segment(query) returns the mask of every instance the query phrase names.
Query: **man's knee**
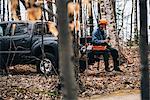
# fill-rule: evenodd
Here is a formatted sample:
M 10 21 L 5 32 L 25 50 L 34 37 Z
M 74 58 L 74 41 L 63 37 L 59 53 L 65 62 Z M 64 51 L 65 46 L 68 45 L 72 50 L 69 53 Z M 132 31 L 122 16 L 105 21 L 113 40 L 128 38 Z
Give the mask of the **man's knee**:
M 111 48 L 113 49 L 110 49 L 111 54 L 118 54 L 118 53 L 117 49 Z

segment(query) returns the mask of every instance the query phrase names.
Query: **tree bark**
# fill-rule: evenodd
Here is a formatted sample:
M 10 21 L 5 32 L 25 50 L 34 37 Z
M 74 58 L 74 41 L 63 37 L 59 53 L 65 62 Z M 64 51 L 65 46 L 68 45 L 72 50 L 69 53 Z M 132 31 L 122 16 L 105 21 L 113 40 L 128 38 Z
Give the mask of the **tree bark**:
M 142 73 L 141 78 L 141 100 L 150 100 L 149 95 L 149 73 L 148 58 L 148 36 L 147 21 L 147 0 L 141 0 L 139 1 L 140 11 L 140 51 L 141 67 L 141 72 L 142 70 L 141 75 Z
M 27 8 L 25 2 L 25 0 L 20 0 L 20 3 L 21 1 L 24 6 L 26 10 Z
M 18 5 L 17 6 L 16 13 L 18 17 L 19 20 L 21 20 L 20 7 L 19 1 L 20 2 L 19 0 L 18 1 Z
M 133 28 L 132 30 L 133 26 L 132 28 L 133 24 L 132 26 L 133 19 L 133 15 L 134 5 L 134 0 L 132 0 L 132 4 L 131 15 L 131 22 L 130 35 L 129 46 L 131 47 L 133 45 L 132 40 Z
M 116 12 L 116 0 L 112 0 L 112 4 L 114 17 L 114 20 L 116 24 L 116 30 L 117 28 L 117 20 L 116 15 L 117 17 Z
M 5 0 L 3 0 L 3 16 L 2 21 L 5 21 Z
M 94 24 L 93 26 L 93 16 L 92 11 L 93 13 L 92 8 L 92 1 L 90 1 L 91 9 L 91 14 L 90 15 L 92 16 L 89 16 L 89 20 L 90 28 L 90 36 L 92 36 L 93 28 Z M 101 17 L 100 11 L 100 9 L 99 7 L 99 13 Z
M 51 9 L 51 12 L 53 8 L 52 3 L 54 2 L 48 2 L 48 7 L 50 11 Z M 53 21 L 53 16 L 50 16 L 52 15 L 48 13 L 48 20 Z
M 74 26 L 73 30 L 70 30 L 71 35 L 72 33 L 73 38 L 72 42 L 73 46 L 73 62 L 75 74 L 75 76 L 77 84 L 77 89 L 78 93 L 81 92 L 82 92 L 83 87 L 83 83 L 82 83 L 80 78 L 79 75 L 79 35 L 80 29 L 79 31 L 80 27 L 79 25 L 80 12 L 80 8 L 79 1 L 77 0 L 69 0 L 68 4 L 72 4 L 73 2 L 74 8 L 73 6 L 74 10 L 73 8 L 73 13 L 72 13 L 69 11 L 70 12 L 69 15 L 69 24 L 74 24 Z M 67 9 L 69 10 L 69 8 Z
M 67 6 L 68 0 L 57 0 L 57 6 L 58 18 L 58 22 L 59 38 L 59 62 L 61 78 L 62 78 L 61 80 L 63 83 L 64 87 L 63 92 L 64 100 L 77 100 L 77 95 L 76 84 L 74 71 L 73 66 L 72 59 L 73 55 L 71 35 L 69 32 L 68 27 L 68 16 L 67 12 L 68 14 Z
M 138 19 L 137 12 L 137 0 L 135 0 L 135 6 L 134 10 L 135 14 L 134 21 L 135 19 L 134 23 L 135 21 L 134 28 L 134 40 L 135 44 L 139 45 L 137 44 L 139 44 L 139 40 L 138 27 L 138 22 L 137 17 Z
M 1 9 L 1 5 L 2 1 L 0 0 L 0 22 L 2 17 Z
M 7 0 L 7 19 L 9 22 L 9 0 Z M 0 7 L 1 7 L 1 6 L 0 5 Z

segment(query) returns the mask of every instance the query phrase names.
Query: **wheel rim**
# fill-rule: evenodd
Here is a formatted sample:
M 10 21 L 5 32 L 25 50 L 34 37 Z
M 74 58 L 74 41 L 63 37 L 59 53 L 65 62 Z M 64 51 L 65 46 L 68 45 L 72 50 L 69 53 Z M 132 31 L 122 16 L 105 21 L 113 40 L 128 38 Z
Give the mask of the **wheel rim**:
M 53 64 L 52 64 L 51 60 L 50 60 L 46 58 L 40 62 L 40 69 L 42 73 L 46 73 L 47 74 L 51 72 Z M 45 70 L 44 68 L 45 66 Z

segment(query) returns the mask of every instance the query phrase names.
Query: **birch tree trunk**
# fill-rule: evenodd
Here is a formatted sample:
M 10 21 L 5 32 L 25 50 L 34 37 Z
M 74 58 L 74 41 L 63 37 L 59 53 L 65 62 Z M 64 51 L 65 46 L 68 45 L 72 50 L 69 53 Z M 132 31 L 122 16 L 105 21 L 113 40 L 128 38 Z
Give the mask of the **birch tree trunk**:
M 92 9 L 93 21 L 93 30 L 97 28 L 98 24 L 97 21 L 98 23 L 98 5 L 97 1 L 95 1 L 93 0 L 92 3 Z
M 19 18 L 20 12 L 20 8 L 18 4 L 18 0 L 10 0 L 11 4 L 11 14 L 12 20 L 18 20 Z
M 115 21 L 116 23 L 115 18 L 115 11 L 114 6 L 116 5 L 114 5 L 116 1 L 112 0 L 101 0 L 100 4 L 101 10 L 100 8 L 101 12 L 101 16 L 102 18 L 106 18 L 108 21 L 107 30 L 108 34 L 111 38 L 111 40 L 112 46 L 116 48 L 117 46 L 118 48 L 118 38 L 119 40 L 118 34 L 116 29 L 116 25 Z
M 127 2 L 128 1 L 124 0 L 122 5 L 123 5 L 123 7 L 121 11 L 121 14 L 119 13 L 119 11 L 118 11 L 118 14 L 120 14 L 121 15 L 121 20 L 119 19 L 119 17 L 118 17 L 118 21 L 120 20 L 121 22 L 118 22 L 118 25 L 119 23 L 122 23 L 118 26 L 121 27 L 118 29 L 118 35 L 122 35 L 121 39 L 121 38 L 119 43 L 120 43 L 120 45 L 124 46 L 124 37 L 125 37 L 125 35 L 123 31 L 124 28 L 124 11 L 125 11 L 125 7 Z M 119 6 L 118 9 L 119 9 Z M 118 16 L 119 16 L 119 15 Z
M 46 2 L 48 3 L 48 7 L 53 13 L 53 3 L 55 2 L 51 1 L 53 2 Z M 48 14 L 48 20 L 53 21 L 53 16 L 50 14 Z
M 48 7 L 52 12 L 53 7 L 52 6 L 52 2 L 48 2 Z M 53 21 L 53 17 L 49 14 L 48 15 L 48 20 Z
M 141 66 L 141 72 L 142 70 L 141 74 L 142 72 L 141 79 L 141 100 L 150 100 L 149 95 L 149 88 L 150 90 L 149 85 L 150 85 L 149 82 L 149 73 L 148 58 L 148 36 L 147 21 L 147 0 L 141 0 L 139 1 L 140 11 L 140 50 Z
M 80 23 L 79 21 L 80 15 L 80 8 L 79 1 L 77 0 L 69 0 L 68 7 L 69 13 L 68 11 L 69 19 L 69 27 L 70 25 L 73 26 L 71 25 L 75 26 L 72 28 L 68 28 L 73 30 L 70 30 L 71 33 L 73 38 L 72 42 L 73 46 L 73 60 L 72 58 L 74 67 L 76 82 L 77 82 L 77 86 L 78 92 L 82 91 L 83 87 L 83 83 L 82 83 L 80 78 L 79 75 L 79 40 L 80 26 L 79 27 Z
M 130 35 L 129 46 L 131 47 L 133 45 L 132 40 L 133 29 L 132 25 L 133 27 L 132 23 L 133 25 L 132 21 L 133 23 L 133 16 L 134 4 L 134 0 L 132 0 L 132 4 L 131 15 L 131 25 L 130 29 L 131 27 L 130 31 Z

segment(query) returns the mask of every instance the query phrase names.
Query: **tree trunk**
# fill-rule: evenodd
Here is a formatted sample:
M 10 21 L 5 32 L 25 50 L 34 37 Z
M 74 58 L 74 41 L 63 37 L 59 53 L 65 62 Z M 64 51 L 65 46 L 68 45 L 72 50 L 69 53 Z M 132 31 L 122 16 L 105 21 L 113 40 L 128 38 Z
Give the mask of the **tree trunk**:
M 9 22 L 9 0 L 7 0 L 7 19 Z
M 105 18 L 108 20 L 108 26 L 107 31 L 108 29 L 108 34 L 111 38 L 111 40 L 112 46 L 116 48 L 117 46 L 118 48 L 118 38 L 119 40 L 118 35 L 116 28 L 115 17 L 114 13 L 115 15 L 115 9 L 114 8 L 115 4 L 114 6 L 115 2 L 114 0 L 101 0 L 100 4 L 101 6 L 101 13 L 102 11 L 101 15 L 103 15 L 100 17 Z
M 93 16 L 92 11 L 93 13 L 92 8 L 92 1 L 90 1 L 91 9 L 91 14 L 90 15 L 92 16 L 89 16 L 89 20 L 90 28 L 90 36 L 92 36 L 93 28 L 94 24 L 93 26 Z M 100 10 L 99 9 L 99 11 L 100 11 Z M 100 15 L 100 12 L 99 13 Z
M 149 95 L 149 73 L 148 58 L 148 36 L 147 21 L 147 0 L 141 0 L 139 1 L 140 11 L 140 51 L 141 65 L 141 69 L 142 73 L 141 78 L 141 100 L 150 100 Z
M 124 27 L 124 12 L 127 1 L 126 0 L 122 1 L 124 2 L 123 5 L 123 9 L 121 11 L 121 15 L 120 13 L 121 17 L 121 22 L 120 21 L 121 24 L 119 29 L 118 30 L 118 35 L 122 34 L 122 38 L 121 38 L 119 43 L 122 45 L 124 45 L 124 37 L 125 35 L 123 31 Z M 118 16 L 118 20 L 120 20 L 119 18 Z M 117 12 L 119 13 L 119 11 Z M 117 15 L 119 16 L 119 14 Z M 118 24 L 119 26 L 119 23 Z
M 5 21 L 5 0 L 3 0 L 3 16 L 2 21 Z
M 20 7 L 19 1 L 20 2 L 19 0 L 18 1 L 18 5 L 17 6 L 16 13 L 18 17 L 19 20 L 21 20 Z
M 2 1 L 0 0 L 0 20 L 1 22 L 2 15 L 1 11 L 1 7 L 2 3 L 1 5 Z
M 98 4 L 97 1 L 94 1 L 94 0 L 92 1 L 93 30 L 96 29 L 98 25 L 97 21 L 98 22 Z M 103 11 L 101 10 L 101 11 Z M 102 12 L 101 13 L 102 13 Z M 101 15 L 101 14 L 100 14 Z
M 54 2 L 48 2 L 48 5 L 49 11 L 50 9 L 53 13 L 52 9 L 53 9 L 52 3 Z M 52 15 L 48 13 L 48 20 L 53 21 L 53 16 Z
M 117 20 L 116 15 L 117 17 L 116 12 L 116 1 L 114 0 L 112 0 L 112 7 L 114 11 L 113 12 L 114 16 L 114 20 L 116 24 L 116 30 L 117 28 Z
M 43 9 L 42 8 L 43 15 L 43 19 L 46 20 L 47 20 L 46 17 L 46 11 Z M 43 0 L 43 8 L 46 8 L 45 5 L 45 0 Z
M 133 26 L 132 28 L 133 24 L 132 26 L 133 19 L 133 15 L 134 5 L 134 0 L 132 0 L 132 4 L 131 17 L 131 22 L 130 35 L 129 46 L 131 47 L 133 45 L 132 40 L 133 28 L 132 30 Z
M 73 8 L 72 15 L 70 11 L 68 12 L 70 12 L 69 15 L 69 21 L 70 23 L 68 24 L 74 24 L 74 26 L 73 30 L 70 30 L 71 33 L 73 37 L 72 43 L 73 45 L 73 60 L 72 58 L 74 66 L 75 76 L 77 82 L 77 86 L 78 92 L 82 91 L 83 87 L 83 83 L 82 83 L 80 78 L 79 75 L 79 33 L 80 29 L 79 31 L 80 25 L 79 27 L 80 23 L 79 25 L 80 8 L 79 10 L 80 6 L 78 0 L 69 0 L 69 3 L 67 4 L 74 4 L 71 6 L 75 6 Z M 69 11 L 69 8 L 68 9 Z
M 61 78 L 62 78 L 61 80 L 63 83 L 64 87 L 63 92 L 64 100 L 77 100 L 77 94 L 75 78 L 74 75 L 75 77 L 73 66 L 72 60 L 73 56 L 72 43 L 71 37 L 72 39 L 70 32 L 69 34 L 68 25 L 68 14 L 67 16 L 68 11 L 67 8 L 68 0 L 57 0 L 57 6 L 58 18 L 58 22 L 59 38 L 59 62 Z
M 20 0 L 20 3 L 21 1 L 24 6 L 26 10 L 27 8 L 25 2 L 25 0 Z
M 99 18 L 97 19 L 101 19 L 102 18 L 101 15 L 101 10 L 100 3 L 98 3 L 98 8 Z
M 135 44 L 137 44 L 138 46 L 139 42 L 139 37 L 138 30 L 138 26 L 137 17 L 138 19 L 137 12 L 137 0 L 135 0 L 135 4 L 133 5 L 135 5 L 134 12 L 135 12 L 134 21 L 135 22 L 134 25 L 134 40 Z
M 11 16 L 12 20 L 19 20 L 20 18 L 20 11 L 19 0 L 10 0 L 11 4 Z

